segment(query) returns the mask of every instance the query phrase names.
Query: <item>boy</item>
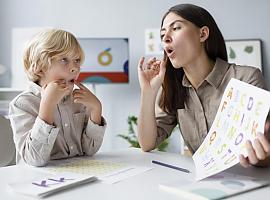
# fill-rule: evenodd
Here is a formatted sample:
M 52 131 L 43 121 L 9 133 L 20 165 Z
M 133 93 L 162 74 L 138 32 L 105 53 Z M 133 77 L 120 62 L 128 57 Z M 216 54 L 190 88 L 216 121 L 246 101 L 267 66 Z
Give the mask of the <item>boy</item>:
M 23 162 L 35 166 L 45 166 L 50 159 L 59 159 L 84 155 L 92 155 L 97 152 L 101 146 L 106 126 L 105 120 L 101 117 L 102 109 L 101 104 L 97 97 L 84 86 L 80 83 L 76 82 L 80 72 L 80 67 L 84 58 L 84 53 L 75 37 L 70 33 L 62 30 L 54 29 L 49 29 L 41 32 L 34 37 L 26 49 L 24 55 L 24 65 L 27 75 L 31 82 L 28 89 L 11 101 L 9 113 L 17 152 L 16 159 L 17 163 Z M 72 91 L 75 83 L 79 88 Z

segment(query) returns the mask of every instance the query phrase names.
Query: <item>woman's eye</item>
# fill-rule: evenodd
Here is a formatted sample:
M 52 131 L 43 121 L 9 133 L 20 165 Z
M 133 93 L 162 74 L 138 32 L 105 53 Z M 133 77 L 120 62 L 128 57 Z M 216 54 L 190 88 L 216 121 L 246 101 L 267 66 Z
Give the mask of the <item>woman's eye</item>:
M 166 31 L 165 30 L 161 30 L 160 33 L 160 38 L 163 39 L 165 35 Z
M 182 28 L 178 26 L 177 27 L 173 27 L 173 29 L 174 31 L 179 30 Z

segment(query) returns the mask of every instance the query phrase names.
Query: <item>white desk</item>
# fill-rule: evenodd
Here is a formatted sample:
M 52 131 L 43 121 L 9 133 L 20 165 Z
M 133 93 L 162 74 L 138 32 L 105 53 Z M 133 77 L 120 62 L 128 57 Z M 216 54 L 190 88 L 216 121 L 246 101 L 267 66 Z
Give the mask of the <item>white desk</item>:
M 132 200 L 149 199 L 158 200 L 179 199 L 179 197 L 165 191 L 159 190 L 159 183 L 169 182 L 177 179 L 186 178 L 190 178 L 195 175 L 193 173 L 189 174 L 165 167 L 164 167 L 150 163 L 153 159 L 177 165 L 190 170 L 194 172 L 193 163 L 191 157 L 184 157 L 177 154 L 173 154 L 158 152 L 153 152 L 147 153 L 143 152 L 139 149 L 133 149 L 131 148 L 120 151 L 106 152 L 99 152 L 93 158 L 116 162 L 117 161 L 142 166 L 153 167 L 153 169 L 144 173 L 132 177 L 112 185 L 98 182 L 95 182 L 69 189 L 45 198 L 51 200 L 71 200 L 75 199 L 86 200 L 86 199 L 97 200 L 109 199 L 116 200 Z M 23 167 L 15 166 L 6 167 L 0 168 L 0 199 L 5 200 L 21 200 L 32 199 L 34 198 L 12 193 L 7 190 L 7 183 L 20 180 L 24 177 L 35 177 L 35 172 L 32 170 L 22 170 Z M 244 169 L 240 166 L 236 166 L 227 171 L 229 172 L 270 179 L 270 168 L 261 169 L 253 168 Z M 267 187 L 239 195 L 229 199 L 241 199 L 245 200 L 250 199 L 268 199 L 270 195 L 270 187 Z

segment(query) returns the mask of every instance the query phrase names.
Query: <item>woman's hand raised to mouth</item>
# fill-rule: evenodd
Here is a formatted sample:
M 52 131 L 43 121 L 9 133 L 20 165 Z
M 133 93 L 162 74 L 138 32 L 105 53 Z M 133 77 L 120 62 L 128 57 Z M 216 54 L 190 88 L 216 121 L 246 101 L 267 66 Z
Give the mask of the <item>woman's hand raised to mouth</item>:
M 163 82 L 166 70 L 166 68 L 164 64 L 164 61 L 159 60 L 155 58 L 150 58 L 144 65 L 144 62 L 145 58 L 143 57 L 139 60 L 138 67 L 138 73 L 139 81 L 142 92 L 153 93 L 151 94 L 155 95 L 157 94 L 159 89 Z

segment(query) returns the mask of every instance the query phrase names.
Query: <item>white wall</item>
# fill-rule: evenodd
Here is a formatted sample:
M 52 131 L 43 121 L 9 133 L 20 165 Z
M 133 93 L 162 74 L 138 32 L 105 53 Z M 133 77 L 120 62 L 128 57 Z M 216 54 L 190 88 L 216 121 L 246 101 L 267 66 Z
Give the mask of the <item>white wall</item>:
M 270 14 L 269 10 L 270 6 L 270 2 L 267 0 L 253 1 L 255 0 L 198 0 L 196 1 L 162 0 L 77 0 L 0 0 L 0 25 L 1 29 L 0 40 L 0 63 L 10 66 L 11 60 L 11 29 L 17 27 L 39 27 L 41 26 L 62 28 L 73 33 L 78 37 L 128 37 L 130 42 L 130 84 L 97 85 L 96 89 L 97 95 L 101 100 L 103 105 L 104 115 L 108 122 L 108 126 L 103 149 L 120 148 L 129 145 L 115 135 L 127 131 L 127 116 L 131 114 L 137 115 L 139 108 L 139 100 L 140 96 L 136 68 L 138 58 L 144 54 L 144 30 L 147 28 L 159 28 L 160 24 L 161 18 L 168 8 L 179 3 L 192 3 L 203 6 L 213 15 L 223 34 L 226 39 L 260 38 L 263 42 L 263 63 L 264 73 L 269 87 L 270 85 L 269 80 L 270 70 L 269 66 L 270 62 L 270 57 L 268 53 L 270 50 L 270 31 L 269 24 Z
M 6 24 L 6 14 L 7 12 L 5 10 L 4 1 L 2 0 L 0 0 L 0 41 L 0 63 L 1 67 L 0 77 L 0 87 L 4 87 L 9 86 L 10 72 L 9 70 L 5 70 L 5 73 L 2 73 L 1 72 L 3 72 L 3 69 L 7 69 L 10 65 L 9 59 L 10 54 L 6 52 L 10 50 L 5 48 L 8 48 L 8 45 L 7 38 L 6 38 L 8 30 Z

